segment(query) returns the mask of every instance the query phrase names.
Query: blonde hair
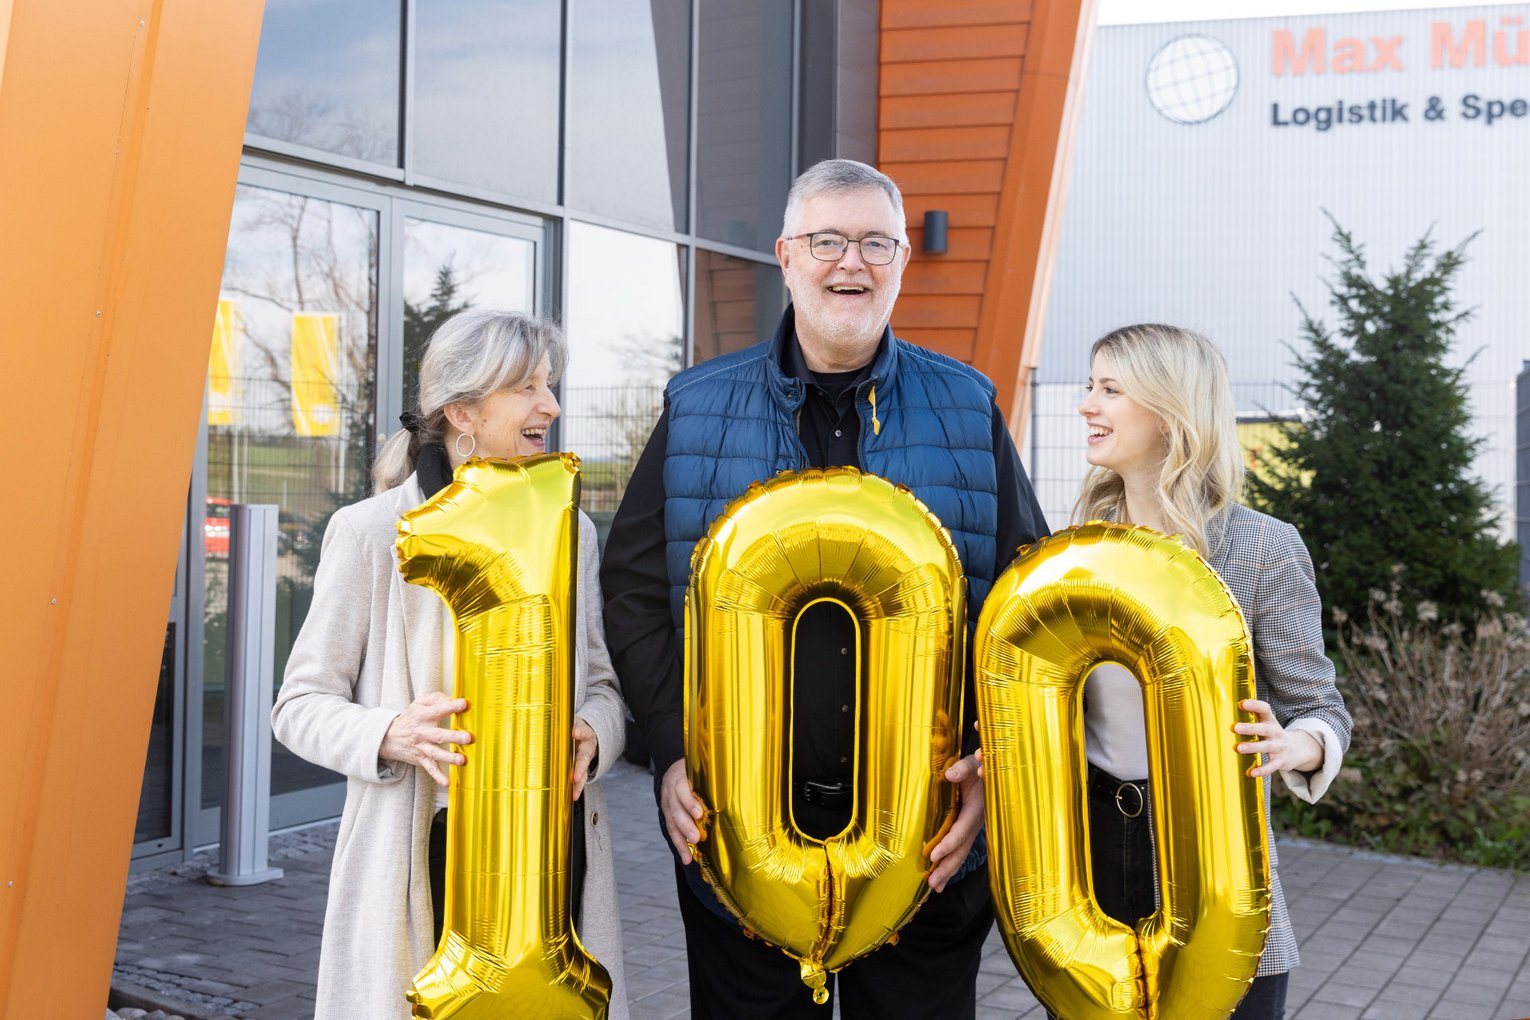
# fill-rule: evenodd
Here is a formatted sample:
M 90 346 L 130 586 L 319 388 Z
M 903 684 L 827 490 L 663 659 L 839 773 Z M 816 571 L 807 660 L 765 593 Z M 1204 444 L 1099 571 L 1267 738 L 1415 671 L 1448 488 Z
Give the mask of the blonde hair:
M 1159 418 L 1169 447 L 1154 488 L 1167 530 L 1181 533 L 1196 550 L 1209 558 L 1208 524 L 1217 513 L 1241 499 L 1246 465 L 1237 435 L 1236 418 L 1225 361 L 1216 347 L 1206 338 L 1190 330 L 1158 324 L 1142 324 L 1118 328 L 1095 341 L 1090 356 L 1107 356 L 1122 392 Z M 1120 474 L 1095 465 L 1087 474 L 1072 514 L 1075 521 L 1108 517 L 1125 520 L 1125 486 Z
M 549 358 L 551 369 L 550 384 L 559 378 L 566 362 L 566 346 L 560 330 L 552 322 L 517 312 L 466 310 L 451 317 L 438 328 L 428 341 L 420 366 L 418 405 L 413 410 L 419 421 L 417 432 L 401 428 L 383 444 L 372 472 L 376 492 L 399 486 L 415 469 L 421 447 L 431 444 L 442 444 L 449 429 L 444 410 L 448 404 L 475 404 L 501 389 L 521 387 L 529 380 L 544 354 Z

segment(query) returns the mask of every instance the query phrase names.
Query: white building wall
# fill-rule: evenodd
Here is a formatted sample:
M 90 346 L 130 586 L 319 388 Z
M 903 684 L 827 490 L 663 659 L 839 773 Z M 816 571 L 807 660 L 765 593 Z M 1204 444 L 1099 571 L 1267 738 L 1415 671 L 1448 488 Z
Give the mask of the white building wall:
M 1324 283 L 1335 253 L 1325 209 L 1363 245 L 1375 274 L 1399 265 L 1406 249 L 1428 230 L 1446 248 L 1479 231 L 1457 276 L 1456 299 L 1475 313 L 1459 332 L 1456 363 L 1468 361 L 1476 431 L 1486 438 L 1476 468 L 1499 497 L 1507 536 L 1514 492 L 1513 383 L 1530 343 L 1530 5 L 1102 27 L 1097 31 L 1040 364 L 1034 437 L 1026 454 L 1051 524 L 1064 525 L 1083 470 L 1083 428 L 1072 410 L 1087 369 L 1088 345 L 1107 330 L 1131 322 L 1162 321 L 1195 328 L 1219 342 L 1228 358 L 1240 412 L 1288 411 L 1295 403 L 1283 387 L 1296 377 L 1288 344 L 1297 344 L 1300 316 L 1294 297 L 1320 320 L 1335 324 Z M 1232 75 L 1224 61 L 1236 61 L 1236 85 L 1221 112 L 1198 123 L 1178 123 L 1159 111 L 1149 96 L 1149 69 L 1157 53 L 1168 44 L 1197 55 L 1184 65 L 1205 72 L 1159 102 L 1171 113 L 1190 120 L 1216 106 Z M 1338 103 L 1357 108 L 1361 121 L 1328 128 L 1292 123 Z M 1488 99 L 1504 101 L 1503 115 L 1489 126 L 1484 114 Z M 1464 116 L 1471 95 L 1480 97 L 1477 118 Z M 1440 119 L 1424 116 L 1431 97 L 1439 100 Z

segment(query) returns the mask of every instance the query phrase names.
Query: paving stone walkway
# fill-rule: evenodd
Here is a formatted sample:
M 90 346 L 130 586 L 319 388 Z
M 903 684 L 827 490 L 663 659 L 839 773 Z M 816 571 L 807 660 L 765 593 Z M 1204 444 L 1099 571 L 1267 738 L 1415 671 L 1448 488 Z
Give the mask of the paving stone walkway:
M 1303 965 L 1292 973 L 1287 1020 L 1517 1020 L 1530 1017 L 1530 876 L 1371 854 L 1302 840 L 1281 841 L 1281 876 L 1301 945 Z M 243 1016 L 252 1020 L 299 1020 L 310 1017 L 335 824 L 273 837 L 270 857 L 286 874 L 277 882 L 246 888 L 214 888 L 202 878 L 216 860 L 208 851 L 185 863 L 132 876 L 124 903 L 110 1005 L 154 1010 L 195 1020 Z M 621 762 L 602 778 L 621 854 L 618 872 L 629 997 L 636 1020 L 689 1017 L 684 939 L 674 893 L 670 856 L 659 836 L 648 773 Z M 1016 973 L 995 930 L 986 946 L 978 983 L 980 1020 L 1042 1020 L 1046 1015 Z

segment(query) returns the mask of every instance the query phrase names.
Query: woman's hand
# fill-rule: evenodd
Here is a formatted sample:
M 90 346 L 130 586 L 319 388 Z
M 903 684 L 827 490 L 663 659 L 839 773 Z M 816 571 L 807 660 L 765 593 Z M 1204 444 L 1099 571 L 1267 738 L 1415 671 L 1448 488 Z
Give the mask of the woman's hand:
M 572 733 L 575 744 L 575 751 L 572 775 L 573 800 L 578 801 L 587 782 L 589 770 L 598 753 L 598 736 L 594 730 L 583 718 L 576 715 Z
M 466 699 L 452 699 L 440 692 L 433 692 L 417 699 L 395 718 L 388 728 L 379 751 L 379 757 L 385 760 L 423 767 L 440 786 L 447 787 L 448 781 L 443 765 L 463 765 L 467 761 L 464 755 L 447 750 L 445 744 L 469 745 L 474 741 L 472 735 L 466 731 L 445 729 L 440 726 L 442 718 L 467 711 Z
M 1263 754 L 1263 764 L 1249 770 L 1250 777 L 1259 778 L 1283 771 L 1311 772 L 1321 768 L 1324 758 L 1324 747 L 1318 739 L 1305 731 L 1288 731 L 1277 721 L 1269 704 L 1259 700 L 1249 699 L 1241 702 L 1239 707 L 1259 717 L 1255 723 L 1240 722 L 1234 725 L 1233 730 L 1240 735 L 1256 737 L 1261 739 L 1238 744 L 1235 750 L 1242 754 Z
M 961 867 L 984 824 L 984 785 L 981 773 L 981 756 L 975 755 L 960 759 L 945 772 L 945 779 L 957 786 L 958 809 L 956 818 L 945 836 L 930 852 L 932 867 L 926 882 L 937 893 L 943 892 L 950 880 Z

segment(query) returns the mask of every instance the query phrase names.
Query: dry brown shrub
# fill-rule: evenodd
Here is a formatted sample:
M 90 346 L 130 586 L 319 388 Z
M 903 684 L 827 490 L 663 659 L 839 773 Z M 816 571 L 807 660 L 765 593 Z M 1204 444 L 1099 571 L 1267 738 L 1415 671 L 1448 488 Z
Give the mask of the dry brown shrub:
M 1530 632 L 1524 617 L 1493 604 L 1469 626 L 1442 623 L 1430 602 L 1417 602 L 1412 612 L 1406 611 L 1397 569 L 1389 591 L 1373 590 L 1365 620 L 1339 619 L 1340 686 L 1356 725 L 1344 775 L 1317 806 L 1283 804 L 1282 815 L 1300 831 L 1374 847 L 1498 866 L 1530 867 Z

